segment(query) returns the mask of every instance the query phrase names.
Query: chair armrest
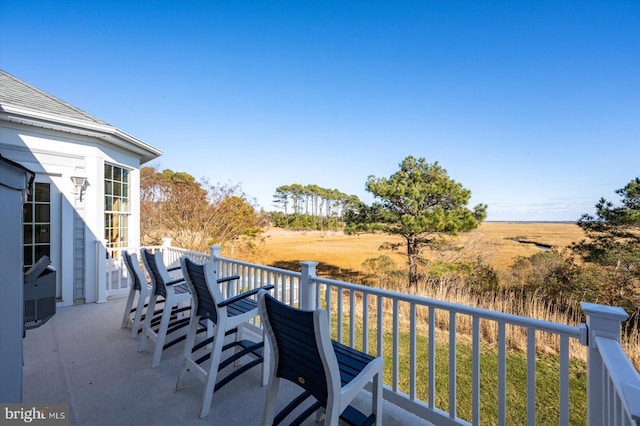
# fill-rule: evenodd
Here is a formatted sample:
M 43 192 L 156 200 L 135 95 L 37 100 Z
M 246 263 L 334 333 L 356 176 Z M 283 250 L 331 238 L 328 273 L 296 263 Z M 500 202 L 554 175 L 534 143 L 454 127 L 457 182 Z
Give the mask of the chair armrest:
M 177 278 L 179 279 L 175 279 L 164 284 L 167 286 L 175 285 L 178 284 L 183 283 L 185 282 L 184 278 Z
M 250 290 L 224 300 L 217 305 L 219 307 L 223 307 L 236 302 L 245 298 L 257 294 L 261 290 L 269 290 L 274 288 L 274 285 L 267 285 L 261 287 Z
M 229 276 L 217 279 L 217 282 L 220 283 L 241 279 L 239 275 L 232 275 L 234 276 Z
M 178 266 L 174 266 L 174 267 L 167 268 L 167 272 L 168 270 L 169 272 L 181 269 L 181 267 L 179 264 Z

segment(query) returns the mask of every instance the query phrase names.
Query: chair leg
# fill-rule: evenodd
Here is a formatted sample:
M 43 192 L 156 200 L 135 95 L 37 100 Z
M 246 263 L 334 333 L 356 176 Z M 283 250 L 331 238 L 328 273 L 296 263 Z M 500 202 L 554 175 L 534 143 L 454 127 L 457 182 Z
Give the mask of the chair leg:
M 136 291 L 132 288 L 131 287 L 128 297 L 123 317 L 121 328 L 126 328 L 130 326 L 131 324 L 131 311 Z
M 266 392 L 265 405 L 263 412 L 262 426 L 272 426 L 274 421 L 276 405 L 277 405 L 277 395 L 279 387 L 280 382 L 280 378 L 275 376 L 275 371 L 272 371 L 273 374 L 271 374 Z
M 153 294 L 150 299 L 148 305 L 141 337 L 138 349 L 138 352 L 142 352 L 146 349 L 146 345 L 147 341 L 151 335 L 155 334 L 151 328 L 151 323 L 153 316 L 153 312 L 155 311 L 155 307 L 157 299 L 157 295 Z
M 214 326 L 212 321 L 207 321 L 207 325 L 206 338 L 209 338 L 213 336 L 215 331 Z M 208 350 L 211 350 L 213 347 L 213 343 L 211 343 L 206 346 L 207 351 Z
M 144 309 L 145 300 L 146 298 L 143 292 L 138 292 L 138 298 L 137 305 L 131 332 L 131 338 L 136 338 L 139 332 L 140 324 Z
M 243 334 L 243 324 L 239 324 L 236 329 L 237 329 L 236 333 L 235 334 L 235 341 L 236 343 L 242 340 Z M 239 367 L 243 364 L 242 363 L 241 359 L 239 359 L 234 362 L 234 367 Z M 237 344 L 234 349 L 234 353 L 236 353 L 242 350 Z
M 262 386 L 266 386 L 268 384 L 270 375 L 269 373 L 271 368 L 271 349 L 268 338 L 266 338 L 266 332 L 263 326 L 262 334 L 262 338 L 264 343 L 263 350 L 263 360 L 261 368 L 262 368 Z
M 190 321 L 185 344 L 184 351 L 183 361 L 182 366 L 177 379 L 176 386 L 176 391 L 183 389 L 183 382 L 184 376 L 188 370 L 189 366 L 189 362 L 192 356 L 192 349 L 195 343 L 195 339 L 200 318 L 200 317 L 194 314 Z M 210 323 L 210 321 L 206 322 Z
M 160 362 L 170 319 L 172 309 L 174 303 L 170 295 L 167 295 L 167 300 L 165 300 L 165 305 L 163 311 L 159 328 L 157 333 L 157 337 L 153 354 L 152 365 L 152 369 L 158 366 Z
M 376 418 L 376 426 L 382 426 L 383 408 L 382 406 L 383 402 L 382 398 L 383 394 L 383 382 L 382 373 L 380 372 L 374 376 L 372 386 L 372 394 L 373 404 L 372 411 Z
M 324 411 L 324 426 L 333 426 L 339 424 L 339 418 L 340 414 L 339 409 L 339 404 L 337 404 L 334 398 L 329 397 L 327 400 L 327 406 L 325 410 L 322 410 L 322 407 L 317 411 L 320 412 Z
M 215 336 L 211 353 L 210 363 L 204 389 L 200 414 L 200 418 L 206 417 L 210 413 L 211 404 L 215 388 L 218 370 L 218 366 L 221 360 L 222 348 L 224 345 L 224 330 L 217 330 L 216 336 Z

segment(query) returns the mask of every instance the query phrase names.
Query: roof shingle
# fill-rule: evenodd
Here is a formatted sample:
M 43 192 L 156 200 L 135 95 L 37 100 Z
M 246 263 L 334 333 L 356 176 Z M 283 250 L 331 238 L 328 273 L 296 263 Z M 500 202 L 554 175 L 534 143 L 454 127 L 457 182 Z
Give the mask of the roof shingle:
M 85 122 L 97 124 L 109 124 L 59 99 L 36 88 L 24 82 L 0 69 L 0 104 L 5 105 L 10 105 L 31 110 L 55 115 Z

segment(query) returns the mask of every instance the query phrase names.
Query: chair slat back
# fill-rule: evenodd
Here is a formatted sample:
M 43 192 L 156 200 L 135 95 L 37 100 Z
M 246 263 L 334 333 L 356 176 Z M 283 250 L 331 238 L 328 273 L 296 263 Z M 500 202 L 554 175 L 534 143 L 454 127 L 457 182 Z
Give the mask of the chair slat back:
M 146 249 L 141 249 L 141 253 L 143 258 L 143 262 L 149 273 L 154 286 L 155 295 L 160 295 L 166 298 L 166 283 L 171 280 L 162 260 L 162 254 L 159 252 L 152 253 Z
M 137 255 L 134 253 L 130 253 L 126 250 L 122 252 L 122 254 L 126 266 L 129 272 L 129 276 L 131 277 L 134 290 L 140 291 L 144 282 L 146 284 L 147 283 L 144 275 L 140 267 L 140 264 Z
M 268 322 L 276 342 L 277 357 L 278 361 L 276 375 L 280 377 L 296 383 L 304 389 L 308 391 L 325 407 L 328 394 L 326 374 L 323 361 L 318 346 L 314 323 L 314 312 L 295 309 L 281 303 L 271 296 L 267 294 L 264 299 L 267 315 L 263 316 L 263 320 Z
M 196 295 L 195 301 L 196 305 L 196 314 L 202 317 L 210 320 L 217 325 L 218 313 L 218 308 L 211 290 L 208 284 L 207 275 L 207 263 L 201 264 L 196 263 L 186 257 L 181 258 L 181 262 L 184 278 L 191 288 L 192 293 Z

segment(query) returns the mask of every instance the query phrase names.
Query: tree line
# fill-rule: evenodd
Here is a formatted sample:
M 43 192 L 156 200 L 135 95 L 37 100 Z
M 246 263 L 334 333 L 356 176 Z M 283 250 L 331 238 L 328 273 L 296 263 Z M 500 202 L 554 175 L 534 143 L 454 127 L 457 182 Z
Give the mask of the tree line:
M 336 189 L 324 188 L 314 184 L 307 185 L 291 184 L 276 188 L 273 198 L 274 205 L 278 206 L 282 211 L 271 212 L 270 216 L 275 226 L 287 228 L 302 229 L 338 229 L 343 221 L 346 212 L 359 206 L 361 202 L 357 196 L 346 194 Z

